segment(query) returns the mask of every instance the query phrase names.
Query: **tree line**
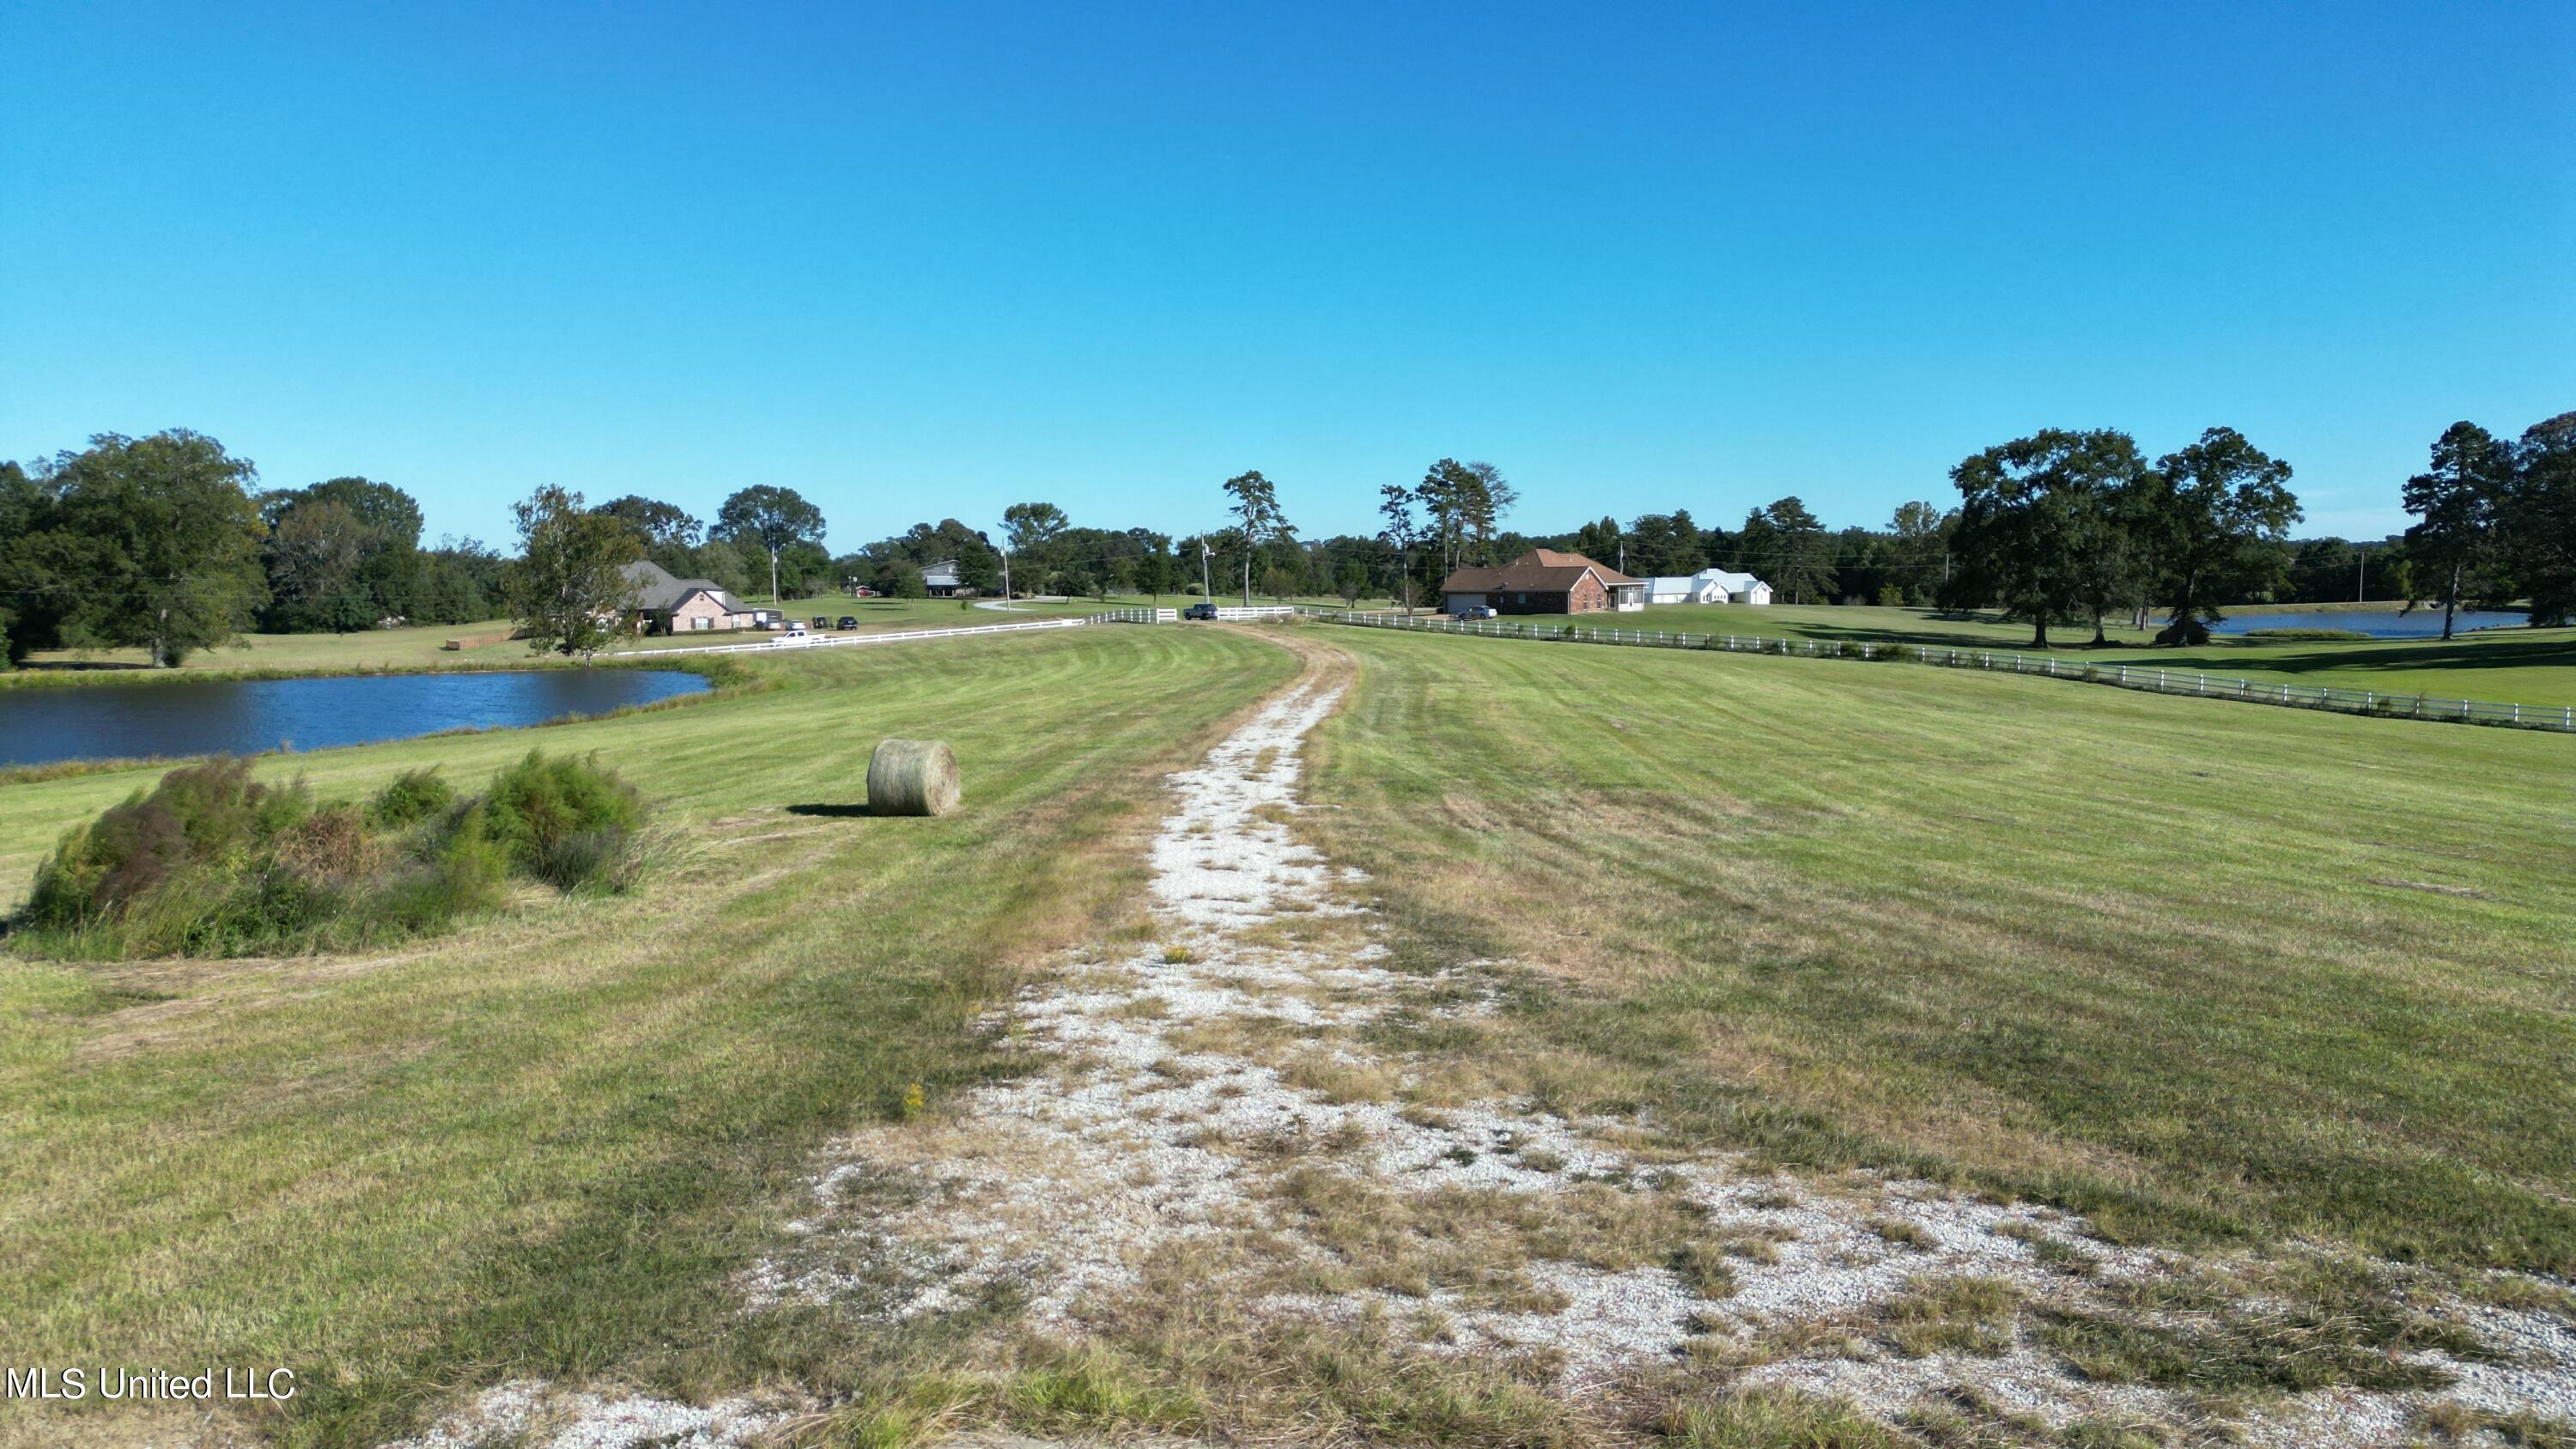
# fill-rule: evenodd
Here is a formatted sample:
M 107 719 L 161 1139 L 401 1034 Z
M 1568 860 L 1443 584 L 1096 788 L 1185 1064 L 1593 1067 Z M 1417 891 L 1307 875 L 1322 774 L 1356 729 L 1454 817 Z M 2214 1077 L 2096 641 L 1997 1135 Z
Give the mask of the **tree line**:
M 2105 618 L 2126 613 L 2138 629 L 2162 616 L 2158 644 L 2202 643 L 2227 602 L 2430 598 L 2444 609 L 2443 639 L 2452 638 L 2459 608 L 2528 600 L 2533 625 L 2562 624 L 2576 608 L 2576 412 L 2539 422 L 2511 442 L 2469 422 L 2456 423 L 2433 444 L 2429 470 L 2404 481 L 2400 501 L 2419 521 L 2372 552 L 2336 538 L 2291 542 L 2288 530 L 2303 514 L 2288 485 L 2293 469 L 2229 427 L 2211 428 L 2190 444 L 2148 462 L 2131 435 L 2115 430 L 2047 430 L 1972 454 L 1951 471 L 1962 500 L 1948 531 L 1946 578 L 1934 597 L 1945 608 L 1992 608 L 2033 625 L 2035 647 L 2045 647 L 2051 625 L 2090 626 L 2093 643 L 2103 643 Z
M 34 649 L 143 647 L 157 664 L 173 665 L 253 628 L 277 632 L 350 631 L 393 621 L 459 623 L 493 617 L 508 561 L 470 537 L 421 546 L 421 509 L 403 490 L 359 476 L 333 478 L 299 488 L 262 491 L 255 467 L 202 434 L 174 429 L 144 438 L 100 434 L 86 447 L 27 465 L 0 461 L 0 639 L 13 666 Z
M 1686 507 L 1533 535 L 1507 527 L 1519 490 L 1490 462 L 1440 457 L 1415 481 L 1382 487 L 1375 533 L 1301 538 L 1272 479 L 1252 469 L 1218 485 L 1227 524 L 1193 534 L 1077 526 L 1058 504 L 1034 500 L 1005 508 L 999 538 L 946 517 L 832 556 L 821 509 L 792 488 L 756 484 L 728 495 L 710 523 L 667 501 L 633 493 L 590 507 L 577 492 L 544 488 L 514 509 L 522 537 L 515 557 L 466 537 L 423 546 L 420 505 L 402 488 L 356 475 L 263 491 L 255 467 L 200 433 L 108 436 L 28 465 L 0 461 L 0 640 L 12 665 L 36 649 L 138 646 L 168 665 L 244 632 L 345 632 L 399 623 L 446 624 L 547 613 L 544 595 L 615 594 L 623 564 L 648 558 L 676 575 L 778 602 L 859 588 L 918 598 L 929 566 L 952 563 L 967 590 L 1099 597 L 1217 591 L 1276 597 L 1382 597 L 1413 608 L 1461 566 L 1501 563 L 1539 546 L 1579 552 L 1638 577 L 1726 569 L 1765 579 L 1780 602 L 1906 604 L 1997 611 L 2032 624 L 2035 645 L 2055 628 L 2164 618 L 2160 643 L 2197 643 L 2228 603 L 2433 599 L 2445 608 L 2445 638 L 2458 608 L 2528 601 L 2536 625 L 2576 615 L 2576 413 L 2562 413 L 2507 439 L 2465 421 L 2445 431 L 2400 496 L 2415 525 L 2385 540 L 2293 539 L 2292 468 L 2227 427 L 2150 461 L 2126 432 L 2047 430 L 1978 452 L 1951 469 L 1958 505 L 1909 500 L 1880 528 L 1830 529 L 1794 494 L 1749 510 L 1740 528 L 1699 524 Z

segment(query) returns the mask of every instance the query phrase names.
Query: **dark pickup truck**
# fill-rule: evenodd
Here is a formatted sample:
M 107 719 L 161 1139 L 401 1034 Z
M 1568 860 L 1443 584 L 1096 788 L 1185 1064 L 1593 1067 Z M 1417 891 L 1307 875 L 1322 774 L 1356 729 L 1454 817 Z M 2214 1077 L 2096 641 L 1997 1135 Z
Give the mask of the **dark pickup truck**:
M 1189 607 L 1183 611 L 1183 618 L 1191 620 L 1214 620 L 1218 617 L 1216 605 L 1204 602 Z

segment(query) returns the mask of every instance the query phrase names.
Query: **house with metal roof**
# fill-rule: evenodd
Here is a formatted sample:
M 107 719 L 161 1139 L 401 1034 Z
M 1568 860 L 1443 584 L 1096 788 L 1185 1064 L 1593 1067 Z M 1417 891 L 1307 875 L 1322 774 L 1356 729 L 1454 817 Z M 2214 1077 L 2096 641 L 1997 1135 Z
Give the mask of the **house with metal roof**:
M 1768 584 L 1749 574 L 1711 568 L 1686 576 L 1659 576 L 1647 580 L 1646 600 L 1651 604 L 1712 603 L 1767 604 L 1771 602 L 1771 590 Z

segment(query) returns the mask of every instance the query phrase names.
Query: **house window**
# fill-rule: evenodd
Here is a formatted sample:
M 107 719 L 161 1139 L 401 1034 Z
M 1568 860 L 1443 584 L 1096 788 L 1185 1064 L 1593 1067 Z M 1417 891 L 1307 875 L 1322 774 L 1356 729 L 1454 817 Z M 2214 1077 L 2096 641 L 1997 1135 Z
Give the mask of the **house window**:
M 1528 601 L 1528 595 L 1524 593 L 1515 594 L 1515 604 L 1526 605 Z

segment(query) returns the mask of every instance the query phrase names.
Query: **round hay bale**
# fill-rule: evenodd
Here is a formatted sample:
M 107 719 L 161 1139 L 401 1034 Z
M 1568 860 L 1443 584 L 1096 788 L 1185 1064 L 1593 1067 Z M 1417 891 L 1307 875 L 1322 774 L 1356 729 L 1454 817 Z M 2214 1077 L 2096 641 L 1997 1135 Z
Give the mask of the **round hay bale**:
M 961 796 L 959 772 L 952 752 L 945 742 L 886 738 L 875 746 L 866 776 L 870 811 L 877 816 L 936 816 L 951 813 L 959 806 Z

